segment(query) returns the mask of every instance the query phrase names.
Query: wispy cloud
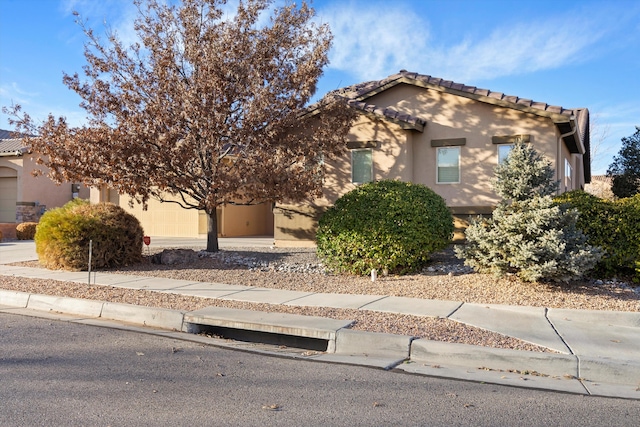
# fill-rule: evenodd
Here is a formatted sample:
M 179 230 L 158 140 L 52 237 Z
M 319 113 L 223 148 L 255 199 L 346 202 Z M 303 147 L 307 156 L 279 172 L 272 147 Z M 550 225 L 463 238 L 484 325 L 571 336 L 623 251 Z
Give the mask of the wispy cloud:
M 595 23 L 577 19 L 568 20 L 554 19 L 549 21 L 509 26 L 509 28 L 496 28 L 486 38 L 475 41 L 465 41 L 444 49 L 432 50 L 432 54 L 428 55 L 429 63 L 436 64 L 436 69 L 441 70 L 452 78 L 464 81 L 472 79 L 492 79 L 498 77 L 556 68 L 586 59 L 588 55 L 588 48 L 598 42 L 604 34 L 604 29 L 598 29 Z
M 410 10 L 404 10 L 379 4 L 374 9 L 353 3 L 345 5 L 341 3 L 318 12 L 320 20 L 329 24 L 334 36 L 333 45 L 330 55 L 330 68 L 348 72 L 363 80 L 376 79 L 410 66 L 415 60 L 416 53 L 425 51 L 429 37 L 428 24 Z
M 612 20 L 603 20 L 600 16 L 575 13 L 545 20 L 499 24 L 488 30 L 485 37 L 471 39 L 462 34 L 458 40 L 432 33 L 429 21 L 412 10 L 410 6 L 402 3 L 376 3 L 370 8 L 361 1 L 327 7 L 320 11 L 321 18 L 331 26 L 334 37 L 330 68 L 348 72 L 358 79 L 365 80 L 384 77 L 403 68 L 464 82 L 473 80 L 486 79 L 556 68 L 588 58 L 589 51 L 607 32 Z
M 0 85 L 0 98 L 3 106 L 8 106 L 16 104 L 23 106 L 27 106 L 32 104 L 33 100 L 39 96 L 39 93 L 26 91 L 20 87 L 18 83 L 14 82 L 4 83 Z
M 137 35 L 134 29 L 134 22 L 137 15 L 137 9 L 131 0 L 103 0 L 99 1 L 91 0 L 62 0 L 61 5 L 62 12 L 69 15 L 75 12 L 79 12 L 79 18 L 88 21 L 88 26 L 96 30 L 96 34 L 101 36 L 104 34 L 103 29 L 108 29 L 116 32 L 119 39 L 126 45 L 131 44 L 138 40 Z

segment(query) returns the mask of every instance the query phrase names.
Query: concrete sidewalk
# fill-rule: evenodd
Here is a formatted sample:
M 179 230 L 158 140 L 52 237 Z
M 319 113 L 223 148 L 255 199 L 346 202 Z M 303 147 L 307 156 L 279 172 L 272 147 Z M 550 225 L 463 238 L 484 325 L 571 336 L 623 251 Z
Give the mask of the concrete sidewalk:
M 327 340 L 326 351 L 306 357 L 326 361 L 367 365 L 429 375 L 569 392 L 640 399 L 640 313 L 550 309 L 534 307 L 469 304 L 458 301 L 442 301 L 374 295 L 352 295 L 300 292 L 226 284 L 185 281 L 98 272 L 90 277 L 92 284 L 230 300 L 299 306 L 316 306 L 376 311 L 446 318 L 499 333 L 550 349 L 556 353 L 544 353 L 498 349 L 431 341 L 410 337 L 349 330 L 349 322 L 314 317 L 252 312 L 247 310 L 228 310 L 212 307 L 194 312 L 185 312 L 93 301 L 0 291 L 0 308 L 11 311 L 28 310 L 65 313 L 75 316 L 76 320 L 105 319 L 186 332 L 191 332 L 204 325 Z M 0 244 L 0 275 L 57 280 L 88 283 L 88 272 L 66 272 L 7 265 L 16 262 L 36 259 L 33 242 L 14 241 Z M 221 239 L 220 247 L 246 246 L 271 246 L 271 238 Z M 152 238 L 152 243 L 162 247 L 205 247 L 205 241 L 162 239 Z

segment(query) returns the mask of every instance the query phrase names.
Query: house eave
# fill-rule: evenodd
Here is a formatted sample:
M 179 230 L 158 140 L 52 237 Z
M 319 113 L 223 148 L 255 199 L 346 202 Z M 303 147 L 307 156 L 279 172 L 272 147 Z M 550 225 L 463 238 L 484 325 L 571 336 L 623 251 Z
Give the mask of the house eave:
M 15 151 L 0 152 L 0 157 L 20 157 L 27 151 L 17 150 Z

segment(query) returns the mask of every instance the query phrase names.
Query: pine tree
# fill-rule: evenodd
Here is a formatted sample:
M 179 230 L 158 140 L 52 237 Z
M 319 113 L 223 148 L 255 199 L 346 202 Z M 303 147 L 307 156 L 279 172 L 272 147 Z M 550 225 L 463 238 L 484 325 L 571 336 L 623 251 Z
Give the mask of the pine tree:
M 552 197 L 559 184 L 553 180 L 554 174 L 551 164 L 530 146 L 521 143 L 515 145 L 506 160 L 496 168 L 496 176 L 493 182 L 494 190 L 502 199 L 489 219 L 476 219 L 466 230 L 467 245 L 456 247 L 456 256 L 465 260 L 465 264 L 480 272 L 493 273 L 497 275 L 514 274 L 525 281 L 535 281 L 543 279 L 566 280 L 577 278 L 592 268 L 601 257 L 601 250 L 586 244 L 586 236 L 576 228 L 577 211 L 555 204 Z
M 608 168 L 607 175 L 613 178 L 612 186 L 612 190 L 615 196 L 619 198 L 633 197 L 635 195 L 640 193 L 640 127 L 636 127 L 636 131 L 632 136 L 622 138 L 622 147 L 617 156 L 614 157 L 613 162 Z

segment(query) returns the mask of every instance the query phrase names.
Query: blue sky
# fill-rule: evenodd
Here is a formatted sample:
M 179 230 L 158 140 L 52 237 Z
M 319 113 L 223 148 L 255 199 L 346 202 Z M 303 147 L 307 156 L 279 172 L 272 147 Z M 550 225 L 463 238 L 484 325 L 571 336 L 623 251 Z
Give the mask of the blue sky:
M 319 94 L 344 86 L 367 80 L 380 79 L 404 69 L 568 108 L 587 107 L 591 112 L 594 125 L 592 140 L 595 148 L 593 170 L 596 175 L 604 173 L 621 146 L 620 138 L 632 135 L 640 124 L 640 0 L 583 1 L 547 0 L 494 1 L 470 0 L 314 0 L 319 21 L 329 23 L 334 36 L 329 65 L 318 87 Z M 0 0 L 0 105 L 20 104 L 33 118 L 44 119 L 48 113 L 66 117 L 73 126 L 84 123 L 84 111 L 78 107 L 80 98 L 62 84 L 62 73 L 82 73 L 84 36 L 74 21 L 72 10 L 76 10 L 101 34 L 105 21 L 126 40 L 134 40 L 133 21 L 136 12 L 130 0 Z M 9 129 L 6 115 L 0 113 L 0 128 Z

